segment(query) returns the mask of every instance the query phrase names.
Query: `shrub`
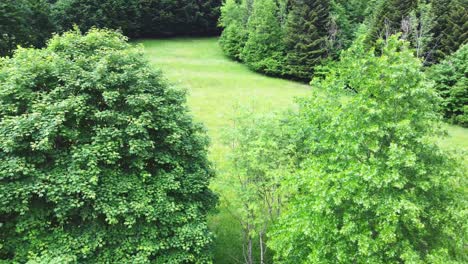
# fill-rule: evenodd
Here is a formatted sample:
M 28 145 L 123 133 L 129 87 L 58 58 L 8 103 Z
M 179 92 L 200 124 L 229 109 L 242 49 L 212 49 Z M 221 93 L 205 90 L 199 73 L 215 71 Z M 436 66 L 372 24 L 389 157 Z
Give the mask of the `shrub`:
M 225 27 L 219 40 L 220 45 L 226 55 L 231 58 L 235 60 L 241 60 L 241 54 L 247 40 L 248 34 L 246 30 L 243 25 L 242 25 L 237 22 L 234 22 L 226 27 Z
M 206 213 L 213 205 L 215 197 L 207 188 L 213 173 L 207 160 L 207 138 L 201 126 L 193 122 L 187 111 L 184 93 L 167 86 L 160 72 L 154 71 L 143 57 L 142 51 L 126 43 L 123 36 L 115 32 L 94 29 L 84 36 L 75 31 L 54 37 L 45 49 L 19 49 L 13 57 L 0 59 L 0 259 L 17 263 L 71 263 L 200 263 L 209 261 L 208 248 L 211 240 L 206 224 Z
M 435 82 L 435 87 L 439 93 L 443 100 L 441 106 L 444 117 L 453 123 L 468 127 L 468 80 L 467 76 L 468 70 L 468 45 L 464 45 L 455 53 L 448 57 L 441 63 L 432 67 L 429 71 L 429 75 Z
M 284 185 L 290 187 L 291 197 L 275 230 L 270 233 L 270 246 L 277 254 L 278 263 L 466 263 L 466 257 L 463 253 L 466 230 L 466 183 L 461 165 L 435 143 L 434 135 L 440 134 L 438 123 L 440 119 L 434 106 L 437 101 L 436 92 L 426 85 L 420 62 L 402 41 L 393 36 L 381 50 L 383 55 L 378 56 L 372 51 L 365 51 L 362 37 L 350 50 L 343 53 L 340 61 L 327 75 L 325 79 L 315 79 L 312 84 L 316 91 L 310 98 L 301 101 L 296 131 L 307 131 L 304 143 L 308 149 L 297 173 L 285 180 Z

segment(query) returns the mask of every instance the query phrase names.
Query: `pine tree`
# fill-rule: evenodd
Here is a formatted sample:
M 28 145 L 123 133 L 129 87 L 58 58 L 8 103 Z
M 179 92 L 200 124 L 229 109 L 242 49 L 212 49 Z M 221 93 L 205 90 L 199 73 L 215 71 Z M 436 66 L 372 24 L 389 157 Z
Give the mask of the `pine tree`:
M 286 60 L 286 75 L 288 75 L 303 80 L 309 80 L 313 73 L 314 66 L 319 64 L 326 57 L 327 53 L 326 44 L 328 35 L 327 26 L 329 19 L 329 1 L 323 0 L 289 0 L 290 13 L 289 12 L 285 28 L 284 40 L 287 52 Z
M 198 19 L 198 26 L 197 30 L 202 34 L 212 35 L 220 33 L 220 29 L 216 26 L 220 17 L 220 8 L 222 4 L 222 0 L 205 0 L 203 1 L 197 1 L 200 9 L 201 15 L 196 16 Z
M 360 24 L 364 22 L 369 15 L 370 11 L 375 9 L 371 8 L 375 5 L 375 0 L 331 0 L 330 15 L 330 22 L 332 25 L 336 25 L 336 39 L 334 44 L 335 52 L 336 54 L 338 50 L 347 49 L 351 45 Z
M 246 1 L 239 3 L 235 0 L 227 0 L 221 8 L 221 15 L 219 23 L 224 29 L 219 40 L 220 45 L 226 55 L 233 59 L 238 60 L 242 59 L 240 57 L 248 37 L 247 32 L 246 26 L 248 18 L 248 14 L 247 3 Z
M 367 43 L 374 44 L 377 39 L 381 38 L 386 39 L 390 36 L 401 31 L 401 26 L 404 19 L 409 17 L 411 12 L 417 8 L 418 0 L 390 0 L 381 2 L 377 8 L 371 23 L 370 31 L 367 39 Z
M 249 18 L 247 26 L 248 34 L 248 39 L 242 52 L 241 58 L 251 69 L 271 75 L 277 76 L 282 74 L 282 60 L 284 56 L 284 47 L 282 43 L 282 31 L 278 16 L 279 12 L 279 8 L 275 0 L 256 0 L 253 4 L 252 13 Z
M 434 37 L 432 42 L 429 47 L 432 48 L 431 55 L 431 61 L 436 62 L 442 60 L 445 56 L 449 55 L 459 49 L 459 47 L 466 43 L 468 39 L 468 14 L 466 11 L 468 4 L 468 0 L 432 0 L 432 3 L 435 16 L 435 24 L 433 30 Z

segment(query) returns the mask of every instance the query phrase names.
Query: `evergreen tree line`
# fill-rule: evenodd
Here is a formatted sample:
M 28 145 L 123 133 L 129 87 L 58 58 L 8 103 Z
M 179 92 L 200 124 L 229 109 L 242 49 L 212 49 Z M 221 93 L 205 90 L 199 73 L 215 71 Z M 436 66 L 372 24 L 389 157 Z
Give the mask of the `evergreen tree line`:
M 0 2 L 0 56 L 10 55 L 17 45 L 42 47 L 51 36 L 53 32 L 64 32 L 72 28 L 75 24 L 83 31 L 87 31 L 93 27 L 116 29 L 120 29 L 123 34 L 131 38 L 145 38 L 184 35 L 213 35 L 220 34 L 217 25 L 221 0 L 210 0 L 206 1 L 192 0 L 171 1 L 163 0 L 30 0 L 5 0 Z
M 352 42 L 361 23 L 367 25 L 368 30 L 366 43 L 373 47 L 378 39 L 386 39 L 396 33 L 401 33 L 401 38 L 408 40 L 417 51 L 417 55 L 425 60 L 427 64 L 438 62 L 455 51 L 467 41 L 468 23 L 466 8 L 468 2 L 464 0 L 396 0 L 386 1 L 378 0 L 352 1 L 336 0 L 227 0 L 223 6 L 220 24 L 224 29 L 220 42 L 226 54 L 232 58 L 245 62 L 251 69 L 271 75 L 307 81 L 311 79 L 314 73 L 314 67 L 327 61 L 335 59 L 340 51 L 347 48 Z
M 337 59 L 341 51 L 349 47 L 356 37 L 359 28 L 363 27 L 367 47 L 376 47 L 381 39 L 385 41 L 392 35 L 399 34 L 400 38 L 408 41 L 417 56 L 428 66 L 439 63 L 455 52 L 467 42 L 468 26 L 467 0 L 393 0 L 389 1 L 375 0 L 353 0 L 349 1 L 339 0 L 227 0 L 221 8 L 220 25 L 224 28 L 220 40 L 220 44 L 226 55 L 236 60 L 242 61 L 252 69 L 270 75 L 304 81 L 309 81 L 317 72 L 316 67 Z M 442 84 L 441 78 L 446 78 L 443 71 L 438 70 L 436 83 L 443 99 L 442 110 L 447 118 L 457 124 L 466 125 L 466 105 L 468 101 L 465 87 L 459 85 L 453 89 L 454 81 Z M 456 60 L 460 66 L 454 67 L 451 75 L 466 76 L 466 63 L 461 60 Z

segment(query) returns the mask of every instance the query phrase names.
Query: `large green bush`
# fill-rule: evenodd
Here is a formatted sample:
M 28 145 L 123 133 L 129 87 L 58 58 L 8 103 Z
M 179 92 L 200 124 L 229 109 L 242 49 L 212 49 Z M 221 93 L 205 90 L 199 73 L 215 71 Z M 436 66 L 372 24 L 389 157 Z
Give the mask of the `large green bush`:
M 435 82 L 435 87 L 439 93 L 443 100 L 441 105 L 441 109 L 444 115 L 450 122 L 464 126 L 468 126 L 468 44 L 463 46 L 456 52 L 437 65 L 433 66 L 429 71 L 429 75 Z
M 144 58 L 141 50 L 126 43 L 123 36 L 111 31 L 91 30 L 86 36 L 74 31 L 53 38 L 45 49 L 19 49 L 12 58 L 0 59 L 0 260 L 17 263 L 149 263 L 201 263 L 209 261 L 208 248 L 211 240 L 205 221 L 206 213 L 213 205 L 215 197 L 207 188 L 213 173 L 207 158 L 207 138 L 201 126 L 193 122 L 187 111 L 184 93 L 168 86 L 159 72 L 153 70 Z
M 315 79 L 312 84 L 316 91 L 311 97 L 301 101 L 296 130 L 298 134 L 304 134 L 303 144 L 307 148 L 298 172 L 283 182 L 290 192 L 290 198 L 275 231 L 270 234 L 270 246 L 277 254 L 277 263 L 466 263 L 466 205 L 466 175 L 459 163 L 437 145 L 433 137 L 439 133 L 439 117 L 436 111 L 437 96 L 434 90 L 427 86 L 420 61 L 413 56 L 413 51 L 394 36 L 389 39 L 380 56 L 363 48 L 362 39 L 348 51 L 343 53 L 341 61 L 330 70 L 325 79 Z

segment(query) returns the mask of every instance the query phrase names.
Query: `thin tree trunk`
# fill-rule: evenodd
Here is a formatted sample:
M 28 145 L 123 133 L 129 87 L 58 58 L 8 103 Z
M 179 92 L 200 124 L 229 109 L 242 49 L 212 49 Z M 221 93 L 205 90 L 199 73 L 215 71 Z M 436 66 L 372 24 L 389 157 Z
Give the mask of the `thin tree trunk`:
M 248 264 L 253 264 L 253 252 L 252 248 L 253 244 L 252 242 L 252 238 L 249 234 L 248 239 Z
M 264 264 L 264 255 L 265 255 L 263 239 L 263 231 L 260 231 L 259 234 L 260 253 L 260 264 Z

